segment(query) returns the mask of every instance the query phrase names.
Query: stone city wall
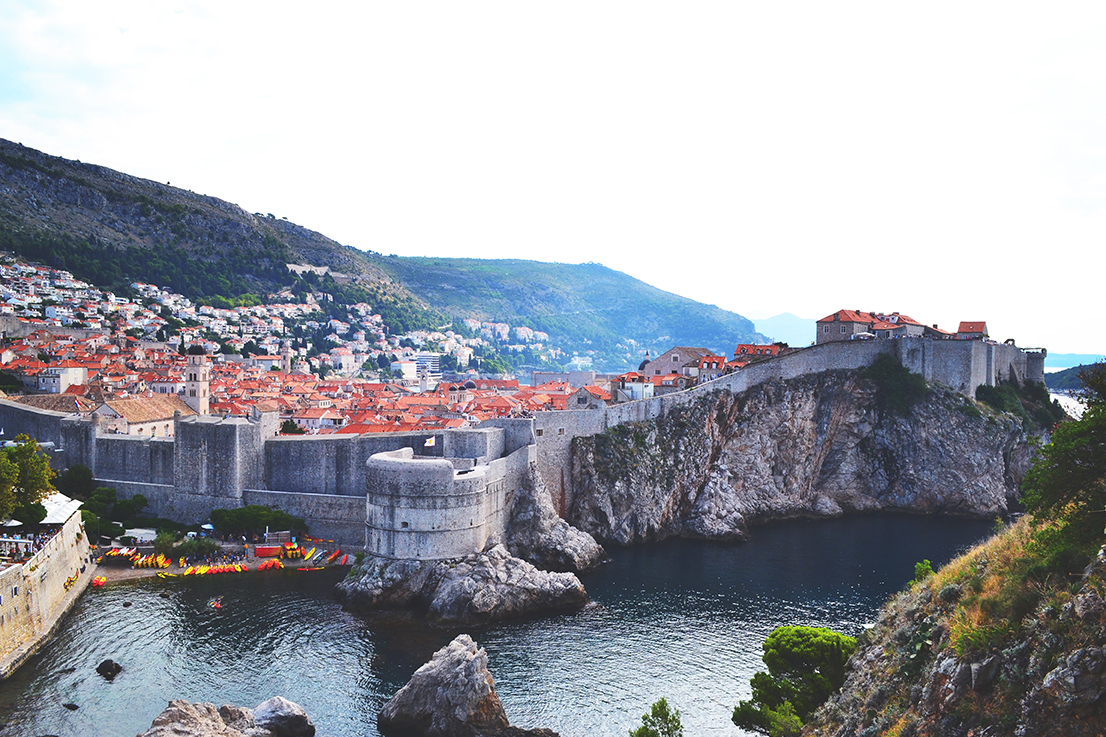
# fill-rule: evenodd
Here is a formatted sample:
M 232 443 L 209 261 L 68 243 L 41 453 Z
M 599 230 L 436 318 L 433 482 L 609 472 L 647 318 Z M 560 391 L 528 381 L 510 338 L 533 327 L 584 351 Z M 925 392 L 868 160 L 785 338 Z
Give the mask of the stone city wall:
M 79 513 L 71 516 L 57 535 L 24 564 L 10 566 L 0 573 L 0 679 L 6 678 L 51 637 L 62 618 L 75 601 L 78 594 L 88 582 L 89 546 Z M 73 586 L 66 590 L 65 581 L 76 574 L 77 580 Z

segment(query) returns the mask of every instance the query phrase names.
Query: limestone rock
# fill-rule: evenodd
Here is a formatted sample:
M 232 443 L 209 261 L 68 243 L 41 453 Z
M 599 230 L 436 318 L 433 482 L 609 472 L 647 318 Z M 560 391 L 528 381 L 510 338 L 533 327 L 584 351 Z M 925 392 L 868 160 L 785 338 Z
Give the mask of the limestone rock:
M 154 719 L 149 729 L 138 737 L 245 737 L 245 733 L 226 724 L 214 704 L 208 703 L 193 703 L 183 700 L 172 700 L 164 711 Z
M 264 702 L 253 710 L 243 707 L 227 705 L 217 708 L 212 703 L 193 703 L 183 700 L 172 700 L 164 711 L 154 719 L 149 730 L 137 737 L 312 737 L 315 733 L 314 725 L 300 706 L 278 695 Z
M 485 650 L 478 647 L 469 635 L 461 634 L 446 646 L 434 653 L 430 661 L 419 668 L 408 683 L 387 702 L 378 716 L 378 727 L 384 736 L 402 735 L 412 737 L 556 737 L 556 733 L 545 729 L 528 730 L 510 726 L 502 705 L 496 693 Z
M 488 669 L 486 652 L 477 646 L 470 636 L 462 634 L 434 654 L 431 660 L 416 671 L 409 683 L 387 702 L 378 717 L 378 726 L 384 735 L 402 734 L 450 737 L 463 737 L 508 726 L 508 720 L 494 688 L 494 681 Z
M 604 543 L 627 544 L 676 536 L 742 540 L 748 524 L 789 517 L 829 517 L 857 511 L 895 510 L 990 515 L 1006 511 L 1009 502 L 1018 498 L 1020 482 L 1030 464 L 1030 441 L 1018 420 L 1006 415 L 981 415 L 965 396 L 937 386 L 904 417 L 881 407 L 875 386 L 855 372 L 831 371 L 793 379 L 768 382 L 737 395 L 722 389 L 672 408 L 656 420 L 618 425 L 601 434 L 573 440 L 571 496 L 565 500 L 567 521 Z
M 314 725 L 307 715 L 303 708 L 281 696 L 274 696 L 256 707 L 253 711 L 257 726 L 267 730 L 277 737 L 313 737 L 316 731 Z
M 531 463 L 524 487 L 517 492 L 512 508 L 506 544 L 512 554 L 546 570 L 581 572 L 595 568 L 607 559 L 606 553 L 592 536 L 570 525 L 556 513 L 551 496 L 541 480 L 535 463 Z
M 339 596 L 350 606 L 369 609 L 423 609 L 430 621 L 446 624 L 476 624 L 525 615 L 580 608 L 588 602 L 587 594 L 578 578 L 573 573 L 554 573 L 542 571 L 525 561 L 511 556 L 504 546 L 498 545 L 488 551 L 452 561 L 391 560 L 368 556 L 337 587 Z

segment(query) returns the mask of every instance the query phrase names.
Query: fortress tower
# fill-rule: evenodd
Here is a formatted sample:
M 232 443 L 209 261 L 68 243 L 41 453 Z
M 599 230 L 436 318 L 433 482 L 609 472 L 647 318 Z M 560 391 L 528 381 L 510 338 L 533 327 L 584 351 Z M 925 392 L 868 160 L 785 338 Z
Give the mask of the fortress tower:
M 202 416 L 209 414 L 210 372 L 210 368 L 205 351 L 200 346 L 194 346 L 189 349 L 185 380 L 185 394 L 184 399 L 187 405 Z

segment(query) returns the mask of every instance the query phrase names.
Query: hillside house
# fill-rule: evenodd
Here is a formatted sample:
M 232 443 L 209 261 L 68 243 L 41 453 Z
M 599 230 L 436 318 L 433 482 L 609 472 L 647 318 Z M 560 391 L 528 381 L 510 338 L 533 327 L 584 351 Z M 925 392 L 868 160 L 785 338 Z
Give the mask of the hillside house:
M 817 321 L 816 344 L 863 338 L 885 338 L 923 335 L 926 331 L 925 326 L 910 317 L 897 312 L 887 313 L 875 313 L 856 310 L 840 310 Z
M 655 377 L 670 374 L 678 374 L 689 377 L 691 370 L 690 366 L 700 358 L 713 355 L 713 352 L 705 348 L 676 346 L 670 349 L 653 360 L 646 363 L 638 371 L 648 377 Z
M 734 359 L 741 361 L 751 361 L 758 357 L 769 357 L 778 355 L 780 351 L 780 346 L 775 345 L 743 344 L 739 344 L 735 347 L 734 354 Z
M 956 338 L 962 340 L 982 340 L 989 337 L 987 327 L 985 322 L 972 322 L 962 321 L 959 325 L 956 334 Z
M 593 385 L 582 387 L 569 397 L 567 404 L 567 408 L 572 409 L 596 409 L 605 408 L 611 399 L 611 395 L 607 392 L 599 387 Z
M 652 398 L 654 394 L 654 383 L 642 373 L 631 371 L 616 377 L 611 386 L 612 402 L 624 402 Z

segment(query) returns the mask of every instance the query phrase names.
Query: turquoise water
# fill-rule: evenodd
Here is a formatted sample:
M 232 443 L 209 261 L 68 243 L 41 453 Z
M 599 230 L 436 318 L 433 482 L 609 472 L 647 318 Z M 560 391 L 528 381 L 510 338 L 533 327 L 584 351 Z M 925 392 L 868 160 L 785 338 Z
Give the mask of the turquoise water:
M 487 651 L 496 686 L 512 725 L 552 728 L 566 737 L 624 736 L 657 697 L 665 696 L 682 713 L 686 735 L 741 735 L 728 719 L 736 701 L 749 695 L 749 677 L 761 667 L 760 642 L 778 624 L 810 624 L 856 634 L 888 595 L 912 578 L 914 562 L 927 557 L 937 566 L 986 534 L 991 524 L 978 520 L 900 516 L 867 516 L 835 520 L 779 523 L 755 530 L 746 544 L 676 541 L 613 551 L 613 562 L 583 579 L 594 603 L 581 612 L 481 628 L 438 630 L 409 621 L 368 619 L 342 610 L 332 594 L 337 572 L 280 572 L 167 581 L 147 580 L 89 591 L 67 619 L 54 642 L 0 687 L 0 735 L 130 736 L 145 730 L 171 697 L 252 706 L 278 693 L 303 705 L 325 737 L 376 735 L 375 714 L 433 652 L 461 631 L 469 631 Z M 119 661 L 126 669 L 110 684 L 94 672 L 105 657 Z M 213 611 L 206 602 L 222 595 L 223 609 Z

